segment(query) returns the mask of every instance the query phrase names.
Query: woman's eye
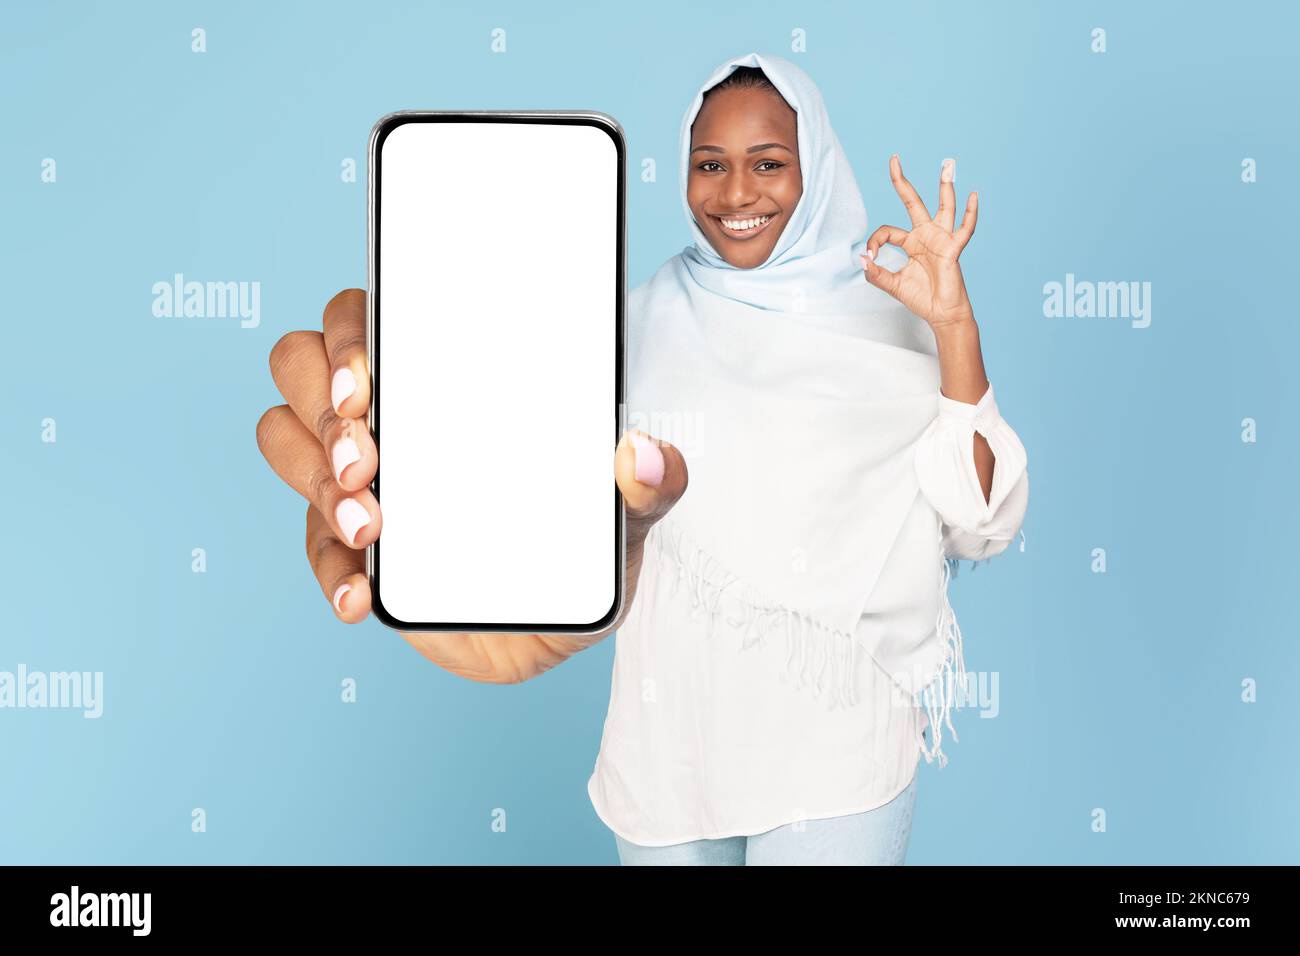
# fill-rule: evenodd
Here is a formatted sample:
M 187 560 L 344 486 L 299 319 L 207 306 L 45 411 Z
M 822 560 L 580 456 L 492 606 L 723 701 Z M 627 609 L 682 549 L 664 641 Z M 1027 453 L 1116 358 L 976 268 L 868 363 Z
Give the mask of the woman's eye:
M 783 168 L 784 164 L 778 161 L 766 160 L 768 161 L 761 161 L 756 168 L 766 171 L 773 171 L 777 169 Z M 713 172 L 709 167 L 720 167 L 719 163 L 715 161 L 705 161 L 696 168 L 703 172 Z M 771 170 L 762 169 L 764 167 L 772 167 Z

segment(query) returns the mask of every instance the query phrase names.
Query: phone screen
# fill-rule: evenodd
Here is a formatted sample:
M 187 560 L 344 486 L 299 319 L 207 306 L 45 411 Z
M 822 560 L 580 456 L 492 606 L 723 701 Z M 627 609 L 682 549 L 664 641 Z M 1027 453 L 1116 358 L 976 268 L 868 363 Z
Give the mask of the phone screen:
M 602 113 L 532 114 L 398 113 L 377 123 L 371 144 L 370 349 L 374 387 L 370 422 L 381 456 L 374 487 L 384 522 L 369 556 L 375 614 L 389 626 L 415 629 L 589 631 L 613 622 L 623 595 L 623 510 L 612 470 L 623 390 L 624 230 L 624 141 L 617 123 Z

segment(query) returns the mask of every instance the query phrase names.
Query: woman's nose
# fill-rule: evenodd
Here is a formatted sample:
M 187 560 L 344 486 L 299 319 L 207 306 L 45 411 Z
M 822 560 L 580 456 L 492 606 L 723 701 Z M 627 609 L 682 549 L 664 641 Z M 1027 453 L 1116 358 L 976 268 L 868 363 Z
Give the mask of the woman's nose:
M 724 184 L 723 191 L 727 204 L 734 208 L 738 208 L 749 204 L 758 198 L 758 191 L 753 183 L 746 174 L 738 172 L 730 175 Z

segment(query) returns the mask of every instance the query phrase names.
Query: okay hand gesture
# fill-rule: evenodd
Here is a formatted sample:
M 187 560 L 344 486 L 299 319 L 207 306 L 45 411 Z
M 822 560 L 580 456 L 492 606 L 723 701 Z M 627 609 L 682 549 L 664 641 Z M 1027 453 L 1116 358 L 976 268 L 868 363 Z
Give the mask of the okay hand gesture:
M 891 179 L 911 218 L 912 228 L 910 232 L 891 225 L 880 226 L 868 239 L 867 250 L 862 259 L 867 281 L 893 296 L 937 331 L 943 326 L 974 320 L 973 312 L 967 293 L 958 259 L 974 232 L 977 215 L 977 197 L 974 192 L 969 195 L 961 223 L 954 233 L 955 201 L 953 160 L 946 160 L 941 168 L 940 199 L 937 215 L 932 217 L 914 188 L 903 175 L 899 158 L 896 153 L 890 160 Z M 897 273 L 882 268 L 874 261 L 881 245 L 887 243 L 902 248 L 910 259 Z

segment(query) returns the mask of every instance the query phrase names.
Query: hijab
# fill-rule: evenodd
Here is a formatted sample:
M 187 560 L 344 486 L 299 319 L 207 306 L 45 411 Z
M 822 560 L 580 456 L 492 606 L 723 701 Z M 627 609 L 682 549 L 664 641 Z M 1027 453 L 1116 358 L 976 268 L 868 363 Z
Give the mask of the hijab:
M 673 510 L 653 529 L 647 543 L 676 581 L 712 636 L 721 624 L 740 632 L 742 648 L 784 635 L 788 669 L 832 707 L 855 705 L 856 654 L 868 652 L 906 695 L 926 706 L 936 738 L 953 700 L 953 678 L 964 678 L 960 634 L 945 595 L 949 575 L 937 512 L 933 541 L 899 542 L 900 530 L 920 491 L 913 461 L 915 443 L 937 415 L 940 378 L 933 337 L 922 320 L 865 280 L 859 258 L 868 238 L 868 216 L 850 164 L 830 122 L 821 94 L 805 71 L 781 57 L 753 52 L 721 64 L 697 91 L 680 127 L 680 193 L 694 241 L 628 294 L 628 425 L 678 446 L 687 462 L 688 488 Z M 735 267 L 722 258 L 695 221 L 687 198 L 692 126 L 708 91 L 740 67 L 759 67 L 795 112 L 802 193 L 767 260 L 751 270 Z M 922 635 L 861 638 L 854 632 L 895 545 L 934 548 L 943 571 L 938 596 L 920 583 L 913 600 L 934 606 L 936 627 Z M 886 246 L 877 261 L 896 269 L 903 253 Z M 927 761 L 940 752 L 937 738 L 925 750 Z

